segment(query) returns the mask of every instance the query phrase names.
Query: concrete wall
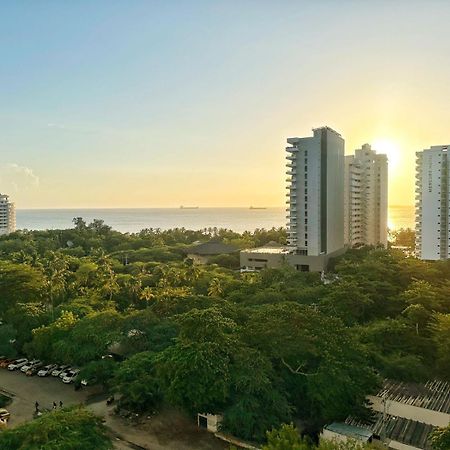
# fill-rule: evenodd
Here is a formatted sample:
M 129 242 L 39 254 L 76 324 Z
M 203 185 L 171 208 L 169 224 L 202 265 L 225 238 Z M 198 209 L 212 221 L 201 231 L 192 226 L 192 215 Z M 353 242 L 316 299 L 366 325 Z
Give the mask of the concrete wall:
M 219 431 L 220 424 L 222 420 L 222 416 L 220 415 L 208 414 L 200 414 L 199 412 L 198 417 L 198 426 L 200 426 L 200 419 L 201 417 L 206 419 L 207 421 L 207 430 L 213 433 L 215 433 Z
M 240 267 L 242 268 L 246 267 L 252 269 L 260 270 L 264 268 L 280 268 L 286 263 L 285 260 L 284 254 L 255 252 L 244 250 L 240 252 Z
M 348 438 L 345 435 L 338 433 L 332 431 L 324 428 L 320 436 L 320 439 L 323 439 L 332 441 L 343 442 L 347 442 Z
M 259 270 L 266 268 L 281 268 L 285 263 L 302 271 L 301 266 L 308 266 L 308 270 L 304 271 L 315 272 L 319 272 L 326 271 L 331 258 L 339 256 L 345 252 L 345 247 L 337 251 L 330 254 L 314 256 L 306 255 L 300 255 L 293 253 L 276 253 L 270 252 L 264 253 L 263 251 L 253 252 L 250 250 L 244 250 L 240 252 L 240 264 L 241 268 L 247 267 L 247 268 Z
M 423 450 L 421 449 L 407 444 L 403 444 L 403 443 L 391 440 L 390 440 L 388 445 L 390 449 L 407 450 Z
M 421 422 L 435 426 L 442 427 L 447 427 L 450 423 L 450 414 L 418 407 L 390 400 L 386 400 L 386 413 L 390 415 L 404 418 Z M 375 411 L 382 412 L 384 411 L 383 399 L 375 396 L 368 396 L 369 401 L 373 403 L 372 407 Z

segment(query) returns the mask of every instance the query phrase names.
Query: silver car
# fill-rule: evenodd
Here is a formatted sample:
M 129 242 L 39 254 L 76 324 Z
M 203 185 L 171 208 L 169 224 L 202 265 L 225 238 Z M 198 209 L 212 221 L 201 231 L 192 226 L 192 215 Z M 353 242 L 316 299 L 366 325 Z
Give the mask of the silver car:
M 25 373 L 30 369 L 35 366 L 41 363 L 41 361 L 39 360 L 33 360 L 31 361 L 30 361 L 21 367 L 20 370 L 24 373 Z
M 38 371 L 37 375 L 40 377 L 45 377 L 51 374 L 53 370 L 54 370 L 58 367 L 56 366 L 58 365 L 53 364 L 45 366 Z
M 59 377 L 59 375 L 70 367 L 69 365 L 59 365 L 61 366 L 57 366 L 51 373 L 51 375 L 55 377 Z

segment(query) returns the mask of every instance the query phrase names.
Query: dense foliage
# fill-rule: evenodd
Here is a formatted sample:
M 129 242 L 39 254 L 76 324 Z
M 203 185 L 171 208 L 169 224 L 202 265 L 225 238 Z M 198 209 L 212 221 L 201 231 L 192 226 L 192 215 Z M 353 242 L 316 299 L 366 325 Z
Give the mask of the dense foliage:
M 267 430 L 299 417 L 313 431 L 326 422 L 343 419 L 348 415 L 365 416 L 365 395 L 376 391 L 383 376 L 413 382 L 435 377 L 448 378 L 450 373 L 450 262 L 426 262 L 417 260 L 396 249 L 366 248 L 351 250 L 334 262 L 333 272 L 325 281 L 317 274 L 296 272 L 293 268 L 267 269 L 257 273 L 240 273 L 230 258 L 216 257 L 206 266 L 195 265 L 186 257 L 188 245 L 215 237 L 239 247 L 260 246 L 270 241 L 285 242 L 285 230 L 273 230 L 239 234 L 226 230 L 145 230 L 137 234 L 122 234 L 112 230 L 100 220 L 89 224 L 78 218 L 73 229 L 14 233 L 0 238 L 0 319 L 1 353 L 10 356 L 21 353 L 51 362 L 76 364 L 83 368 L 82 375 L 121 395 L 121 406 L 138 411 L 155 411 L 163 401 L 193 414 L 198 412 L 223 413 L 225 430 L 245 439 L 263 441 Z M 127 358 L 122 362 L 102 358 L 111 353 Z
M 5 450 L 108 450 L 113 448 L 111 440 L 106 434 L 106 430 L 100 420 L 85 408 L 72 408 L 52 411 L 44 414 L 35 420 L 0 433 L 0 449 Z

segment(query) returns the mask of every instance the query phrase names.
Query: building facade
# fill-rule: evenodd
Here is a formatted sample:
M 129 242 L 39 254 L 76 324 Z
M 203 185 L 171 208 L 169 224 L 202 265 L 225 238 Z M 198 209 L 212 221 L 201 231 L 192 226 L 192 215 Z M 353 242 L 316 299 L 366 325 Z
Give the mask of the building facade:
M 345 244 L 351 247 L 357 247 L 365 245 L 380 245 L 387 246 L 387 240 L 388 192 L 388 163 L 386 155 L 376 153 L 369 144 L 364 144 L 361 149 L 356 150 L 354 155 L 345 156 L 345 174 L 344 203 L 345 219 L 344 226 Z
M 432 146 L 431 148 L 416 153 L 416 201 L 415 205 L 416 217 L 416 256 L 425 260 L 437 260 L 449 258 L 450 253 L 449 212 L 450 200 L 449 189 L 450 183 L 449 159 L 448 146 Z
M 14 232 L 16 228 L 16 223 L 15 208 L 14 204 L 9 201 L 8 195 L 0 194 L 0 235 L 8 234 Z

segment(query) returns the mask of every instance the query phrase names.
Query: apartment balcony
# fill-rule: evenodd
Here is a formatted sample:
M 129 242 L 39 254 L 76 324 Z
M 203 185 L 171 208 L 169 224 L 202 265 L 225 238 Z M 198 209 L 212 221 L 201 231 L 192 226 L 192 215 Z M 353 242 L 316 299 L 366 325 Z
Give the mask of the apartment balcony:
M 286 175 L 288 175 L 292 176 L 297 174 L 297 172 L 294 168 L 293 170 L 290 170 L 286 171 Z
M 296 156 L 290 155 L 288 156 L 286 156 L 286 160 L 294 161 L 298 158 Z
M 288 168 L 296 168 L 296 164 L 294 163 L 287 163 L 286 166 Z

